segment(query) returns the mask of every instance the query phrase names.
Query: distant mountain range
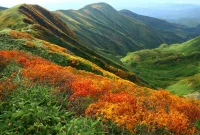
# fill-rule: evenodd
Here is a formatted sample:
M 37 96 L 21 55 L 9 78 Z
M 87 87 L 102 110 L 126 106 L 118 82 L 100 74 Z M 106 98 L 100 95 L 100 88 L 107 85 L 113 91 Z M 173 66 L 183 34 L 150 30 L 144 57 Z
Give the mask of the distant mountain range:
M 0 11 L 3 10 L 4 10 L 8 8 L 2 7 L 0 5 Z
M 158 4 L 153 6 L 145 7 L 139 7 L 131 8 L 131 12 L 132 11 L 138 14 L 149 16 L 166 20 L 171 22 L 180 24 L 185 25 L 191 27 L 196 27 L 199 23 L 200 25 L 200 19 L 199 21 L 200 15 L 199 16 L 200 9 L 200 5 L 184 4 L 166 3 L 162 4 Z

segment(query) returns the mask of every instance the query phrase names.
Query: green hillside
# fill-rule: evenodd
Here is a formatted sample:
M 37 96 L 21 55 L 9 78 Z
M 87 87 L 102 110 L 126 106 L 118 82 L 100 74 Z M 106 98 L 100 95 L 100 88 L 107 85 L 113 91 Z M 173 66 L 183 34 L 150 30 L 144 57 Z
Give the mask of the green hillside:
M 140 49 L 157 47 L 159 43 L 166 42 L 173 42 L 171 33 L 167 33 L 163 36 L 161 33 L 140 21 L 123 15 L 107 4 L 101 3 L 87 6 L 77 11 L 58 11 L 53 13 L 38 5 L 30 5 L 24 4 L 0 11 L 0 134 L 3 135 L 71 135 L 195 135 L 199 134 L 200 128 L 200 102 L 199 98 L 200 64 L 200 37 L 181 44 L 175 44 L 170 46 L 163 44 L 158 48 L 152 50 L 148 49 L 144 50 Z M 129 54 L 120 61 L 123 55 L 132 50 L 139 50 Z M 177 96 L 161 88 L 167 88 Z M 65 12 L 70 14 L 73 18 L 65 15 Z M 93 46 L 89 41 L 94 42 Z M 184 96 L 189 93 L 193 93 L 186 96 Z M 193 28 L 187 30 L 193 30 Z
M 127 52 L 132 51 L 140 50 L 146 48 L 155 48 L 160 44 L 168 41 L 159 33 L 152 28 L 140 21 L 135 19 L 132 19 L 123 15 L 119 12 L 109 5 L 104 3 L 98 3 L 96 4 L 92 4 L 85 7 L 79 10 L 62 10 L 54 12 L 58 17 L 68 24 L 68 25 L 76 34 L 78 38 L 88 46 L 93 48 L 97 50 L 102 54 L 107 56 L 111 55 L 112 57 L 117 55 L 122 56 L 126 54 Z
M 128 79 L 134 81 L 135 76 L 131 73 L 127 72 L 126 68 L 103 56 L 96 52 L 92 49 L 86 46 L 79 41 L 76 36 L 70 28 L 62 21 L 56 16 L 49 11 L 37 5 L 32 5 L 22 4 L 24 5 L 19 5 L 9 9 L 5 10 L 0 16 L 0 30 L 8 29 L 12 29 L 18 31 L 24 32 L 30 34 L 36 38 L 44 40 L 51 43 L 52 44 L 56 44 L 60 46 L 65 48 L 74 53 L 74 55 L 84 58 L 106 70 L 107 70 L 122 77 L 123 78 Z M 124 73 L 119 75 L 118 70 L 122 71 Z M 15 36 L 21 35 L 15 33 L 15 34 Z M 118 63 L 120 63 L 119 61 L 118 59 Z
M 171 35 L 171 36 L 167 38 L 170 38 L 171 42 L 175 42 L 182 39 L 183 40 L 184 40 L 196 37 L 199 33 L 196 28 L 192 30 L 188 30 L 188 29 L 182 26 L 175 24 L 167 22 L 167 21 L 155 18 L 141 15 L 139 15 L 128 10 L 122 10 L 119 12 L 134 19 L 140 20 L 141 21 L 148 25 L 157 30 L 164 36 Z
M 152 86 L 156 88 L 163 88 L 167 89 L 173 93 L 183 95 L 194 92 L 200 90 L 199 80 L 200 66 L 200 37 L 196 38 L 181 44 L 175 44 L 170 46 L 163 44 L 158 48 L 151 50 L 143 50 L 131 53 L 127 53 L 129 54 L 121 60 L 130 70 L 134 72 L 139 76 L 146 81 Z

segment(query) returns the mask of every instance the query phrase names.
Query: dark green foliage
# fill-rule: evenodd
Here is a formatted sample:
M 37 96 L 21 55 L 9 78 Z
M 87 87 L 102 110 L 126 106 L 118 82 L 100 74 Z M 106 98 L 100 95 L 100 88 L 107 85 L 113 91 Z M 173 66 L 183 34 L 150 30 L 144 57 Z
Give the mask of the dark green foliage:
M 5 77 L 7 77 L 11 76 L 12 73 L 16 72 L 20 69 L 20 65 L 17 65 L 19 64 L 12 62 L 14 63 L 10 63 L 5 66 L 4 67 L 0 69 L 0 80 Z M 2 64 L 1 62 L 0 64 Z
M 196 123 L 196 129 L 197 127 L 200 131 L 200 121 L 199 119 Z

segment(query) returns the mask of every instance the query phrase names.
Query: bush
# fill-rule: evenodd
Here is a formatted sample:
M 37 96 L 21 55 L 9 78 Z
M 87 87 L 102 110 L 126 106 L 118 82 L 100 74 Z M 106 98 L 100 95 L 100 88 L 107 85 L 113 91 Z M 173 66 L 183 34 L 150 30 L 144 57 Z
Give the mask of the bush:
M 41 86 L 34 86 L 25 90 L 22 86 L 14 91 L 0 102 L 0 130 L 2 134 L 82 134 L 80 135 L 89 134 L 103 134 L 103 124 L 99 121 L 95 121 L 90 118 L 85 118 L 81 117 L 76 119 L 74 113 L 68 111 L 64 108 L 68 103 L 63 95 L 59 94 L 55 94 L 50 88 Z

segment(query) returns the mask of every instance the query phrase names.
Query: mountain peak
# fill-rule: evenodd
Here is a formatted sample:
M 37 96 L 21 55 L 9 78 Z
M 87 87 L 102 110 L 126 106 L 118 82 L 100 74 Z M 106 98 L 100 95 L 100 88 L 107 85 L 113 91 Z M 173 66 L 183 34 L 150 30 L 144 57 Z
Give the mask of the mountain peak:
M 84 7 L 83 8 L 83 9 L 87 8 L 91 8 L 102 9 L 111 9 L 115 10 L 112 6 L 106 3 L 102 2 L 98 3 L 95 3 L 88 5 Z

